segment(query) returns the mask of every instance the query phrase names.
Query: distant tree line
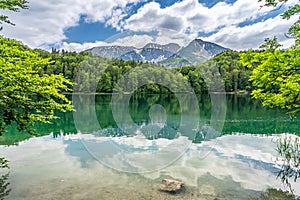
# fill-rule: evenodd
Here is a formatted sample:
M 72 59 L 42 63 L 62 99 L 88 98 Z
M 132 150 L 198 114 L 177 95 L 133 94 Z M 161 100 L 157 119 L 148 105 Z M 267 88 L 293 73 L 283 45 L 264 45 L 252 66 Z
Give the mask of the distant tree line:
M 131 61 L 126 61 L 118 59 L 108 59 L 93 55 L 87 52 L 75 53 L 77 52 L 58 51 L 53 48 L 51 52 L 40 50 L 33 50 L 41 55 L 41 57 L 50 59 L 50 63 L 39 70 L 40 75 L 47 74 L 61 74 L 70 81 L 77 83 L 76 87 L 77 91 L 86 92 L 108 93 L 117 92 L 156 93 L 185 92 L 191 92 L 191 87 L 195 93 L 208 93 L 208 85 L 214 82 L 214 78 L 208 79 L 206 78 L 217 71 L 221 76 L 226 92 L 236 92 L 242 90 L 251 90 L 251 85 L 249 82 L 250 70 L 242 65 L 240 61 L 240 53 L 236 51 L 227 51 L 217 55 L 205 63 L 194 66 L 187 66 L 180 68 L 171 68 L 167 69 L 160 65 Z

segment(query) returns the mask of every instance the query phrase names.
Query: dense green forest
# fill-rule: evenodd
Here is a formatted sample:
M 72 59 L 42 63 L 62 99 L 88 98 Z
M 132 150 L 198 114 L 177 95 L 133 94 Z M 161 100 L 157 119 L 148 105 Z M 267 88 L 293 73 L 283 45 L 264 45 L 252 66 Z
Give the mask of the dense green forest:
M 174 92 L 191 92 L 183 82 L 187 81 L 195 93 L 208 93 L 208 83 L 204 78 L 218 70 L 221 75 L 225 88 L 226 92 L 236 92 L 242 90 L 251 90 L 251 86 L 249 82 L 250 70 L 242 65 L 240 61 L 239 52 L 230 50 L 222 53 L 214 57 L 205 63 L 194 66 L 187 66 L 180 68 L 176 68 L 166 69 L 160 65 L 130 61 L 102 58 L 86 52 L 76 53 L 77 52 L 58 51 L 52 48 L 52 52 L 40 50 L 33 50 L 41 55 L 41 57 L 50 59 L 50 63 L 39 70 L 40 75 L 47 74 L 61 74 L 66 78 L 73 82 L 77 83 L 76 87 L 78 91 L 103 93 L 122 92 L 130 92 L 145 93 L 169 93 L 171 88 L 177 88 Z M 143 87 L 137 88 L 131 86 L 134 86 L 143 85 Z

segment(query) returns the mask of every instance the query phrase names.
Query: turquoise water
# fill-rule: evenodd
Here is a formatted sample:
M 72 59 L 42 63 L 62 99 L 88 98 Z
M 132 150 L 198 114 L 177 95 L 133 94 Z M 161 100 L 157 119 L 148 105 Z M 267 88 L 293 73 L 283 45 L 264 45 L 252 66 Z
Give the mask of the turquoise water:
M 226 100 L 226 106 L 224 122 L 221 132 L 224 134 L 245 133 L 256 134 L 269 134 L 292 133 L 300 134 L 300 129 L 299 127 L 300 121 L 299 117 L 292 121 L 282 110 L 263 108 L 260 102 L 252 99 L 249 96 L 227 95 Z M 141 95 L 130 98 L 130 105 L 124 104 L 118 112 L 123 113 L 129 108 L 129 112 L 135 123 L 139 125 L 150 123 L 149 110 L 152 104 L 160 104 L 165 108 L 167 116 L 167 127 L 179 127 L 181 118 L 181 109 L 178 101 L 174 95 Z M 118 135 L 118 127 L 113 116 L 111 106 L 111 95 L 96 95 L 95 99 L 90 95 L 78 95 L 78 104 L 80 104 L 80 113 L 76 112 L 83 120 L 84 128 L 91 132 L 101 129 L 116 129 L 116 133 L 110 133 L 107 135 Z M 51 124 L 39 124 L 35 127 L 39 135 L 48 135 L 53 132 L 54 136 L 61 134 L 76 134 L 78 131 L 75 124 L 73 112 L 56 114 L 61 118 L 55 121 Z M 196 97 L 198 98 L 199 112 L 199 118 L 200 124 L 209 124 L 211 119 L 211 99 L 209 95 L 201 95 Z M 13 128 L 9 126 L 9 131 L 0 140 L 0 145 L 14 145 L 33 136 L 25 134 L 20 134 Z M 88 120 L 93 113 L 93 108 L 96 113 L 98 121 L 94 124 Z M 160 137 L 168 137 L 166 134 Z M 195 115 L 191 112 L 191 116 Z
M 10 169 L 0 171 L 4 174 L 9 173 L 8 178 L 5 182 L 10 184 L 5 188 L 2 183 L 2 189 L 11 189 L 5 197 L 7 199 L 216 199 L 248 199 L 259 197 L 266 191 L 275 188 L 288 189 L 276 178 L 279 168 L 276 164 L 277 152 L 275 151 L 277 139 L 284 133 L 294 133 L 299 134 L 299 118 L 291 121 L 281 110 L 262 108 L 260 102 L 252 100 L 247 96 L 227 95 L 225 100 L 220 96 L 200 95 L 195 98 L 183 94 L 179 97 L 174 95 L 150 95 L 130 96 L 90 95 L 78 95 L 73 97 L 77 113 L 58 113 L 60 119 L 55 121 L 50 125 L 39 124 L 35 126 L 39 136 L 33 137 L 23 133 L 18 133 L 12 126 L 0 140 L 0 157 L 5 157 L 10 161 Z M 171 178 L 183 181 L 186 187 L 185 192 L 175 195 L 164 193 L 158 190 L 162 178 Z M 300 184 L 297 182 L 293 184 L 294 192 L 299 195 Z

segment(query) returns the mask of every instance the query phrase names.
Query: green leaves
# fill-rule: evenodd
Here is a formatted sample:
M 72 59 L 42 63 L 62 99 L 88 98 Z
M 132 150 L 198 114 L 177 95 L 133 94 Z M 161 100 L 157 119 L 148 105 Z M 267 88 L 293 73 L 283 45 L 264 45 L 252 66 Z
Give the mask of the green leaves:
M 265 50 L 273 51 L 277 49 L 282 46 L 282 45 L 278 43 L 277 38 L 277 37 L 272 38 L 274 39 L 267 38 L 265 39 L 265 43 L 260 46 L 259 48 Z
M 289 187 L 291 191 L 293 191 L 289 179 L 293 177 L 294 181 L 296 182 L 299 177 L 300 179 L 300 141 L 299 137 L 295 136 L 292 136 L 284 135 L 279 138 L 276 150 L 280 156 L 281 157 L 277 158 L 277 163 L 281 166 L 281 170 L 279 171 L 278 176 L 284 184 L 285 184 Z
M 226 92 L 237 92 L 241 90 L 246 90 L 250 89 L 250 85 L 248 81 L 251 70 L 248 70 L 250 69 L 244 67 L 241 63 L 239 55 L 240 53 L 236 51 L 229 50 L 221 53 L 217 55 L 204 64 L 199 65 L 199 67 L 198 67 L 200 71 L 211 71 L 210 74 L 214 74 L 216 73 L 212 71 L 216 69 L 219 71 L 219 72 L 223 80 Z M 209 77 L 209 72 L 208 74 L 204 72 L 201 74 L 206 78 L 206 82 L 210 82 L 207 77 Z M 209 78 L 214 82 L 213 77 Z
M 298 4 L 295 5 L 291 7 L 285 12 L 283 13 L 282 17 L 285 19 L 290 19 L 290 17 L 296 14 L 300 13 L 300 5 Z
M 293 48 L 286 50 L 276 50 L 269 46 L 271 48 L 264 51 L 248 51 L 245 53 L 241 54 L 242 63 L 250 68 L 254 68 L 250 80 L 255 88 L 252 92 L 253 97 L 257 99 L 261 99 L 264 106 L 273 107 L 280 107 L 287 110 L 287 112 L 290 116 L 295 117 L 300 110 L 300 49 Z
M 272 39 L 266 38 L 264 44 L 259 47 L 264 51 L 254 51 L 250 50 L 245 53 L 241 54 L 242 64 L 249 68 L 253 68 L 253 73 L 250 80 L 255 88 L 252 92 L 253 97 L 262 100 L 263 106 L 274 107 L 279 107 L 287 110 L 287 112 L 291 117 L 295 117 L 300 111 L 300 44 L 300 22 L 298 19 L 289 30 L 290 35 L 295 38 L 295 45 L 285 50 L 277 50 L 281 46 L 277 41 L 276 36 Z M 296 4 L 288 9 L 282 16 L 285 19 L 289 19 L 300 12 L 300 5 Z M 289 0 L 264 0 L 265 4 L 265 6 L 276 6 L 280 3 L 283 4 Z M 257 0 L 260 2 L 263 0 Z
M 300 42 L 300 20 L 298 17 L 298 20 L 289 28 L 288 33 L 291 37 L 295 38 L 295 46 L 298 46 L 299 48 Z M 288 8 L 282 15 L 281 15 L 283 19 L 290 19 L 292 16 L 299 15 L 300 11 L 300 4 L 296 4 Z M 282 6 L 289 0 L 258 0 L 258 2 L 265 2 L 265 5 L 263 6 L 270 6 L 277 7 L 279 3 L 281 7 Z
M 9 10 L 15 12 L 19 12 L 20 9 L 28 9 L 27 3 L 29 3 L 25 0 L 0 0 L 0 9 L 3 10 Z M 7 23 L 12 25 L 16 25 L 15 24 L 11 22 L 8 18 L 8 16 L 4 15 L 0 15 L 0 24 L 4 23 L 2 22 Z M 0 27 L 0 32 L 3 28 L 4 27 Z
M 9 168 L 8 163 L 9 162 L 5 159 L 0 157 L 0 169 L 5 168 Z
M 0 3 L 0 9 L 7 9 L 15 12 L 19 11 L 20 8 L 25 9 L 29 8 L 28 7 L 26 4 L 29 2 L 25 0 L 1 0 Z
M 289 0 L 258 0 L 258 2 L 260 2 L 264 1 L 265 2 L 265 6 L 276 6 L 280 3 L 284 3 L 288 1 Z
M 3 175 L 1 173 L 0 176 L 0 199 L 2 200 L 7 196 L 8 196 L 11 190 L 10 188 L 9 190 L 9 187 L 10 183 L 8 182 L 9 174 L 10 173 L 7 173 Z M 4 168 L 9 168 L 8 163 L 9 162 L 5 159 L 0 157 L 0 170 Z
M 68 85 L 73 84 L 61 75 L 39 75 L 39 69 L 46 65 L 50 64 L 49 59 L 45 58 L 41 58 L 38 54 L 27 48 L 17 41 L 0 37 L 0 118 L 0 133 L 5 132 L 5 126 L 9 125 L 13 122 L 16 122 L 20 131 L 26 130 L 31 133 L 33 132 L 30 127 L 36 122 L 50 123 L 51 119 L 55 118 L 54 111 L 58 110 L 63 112 L 72 110 L 71 102 L 60 92 L 68 91 Z

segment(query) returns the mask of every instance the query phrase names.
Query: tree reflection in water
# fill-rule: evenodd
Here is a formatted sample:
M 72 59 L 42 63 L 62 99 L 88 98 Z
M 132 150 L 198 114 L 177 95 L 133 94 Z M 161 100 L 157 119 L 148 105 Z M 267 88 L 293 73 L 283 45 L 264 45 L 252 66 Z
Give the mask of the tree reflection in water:
M 9 173 L 5 173 L 4 175 L 0 175 L 0 200 L 2 200 L 7 196 L 8 196 L 11 190 L 11 189 L 8 188 L 10 183 L 8 181 Z M 8 161 L 6 159 L 2 158 L 0 158 L 0 170 L 3 169 L 8 168 L 6 169 L 10 168 L 8 166 Z
M 284 135 L 279 138 L 277 145 L 276 151 L 278 152 L 279 156 L 276 161 L 276 162 L 280 167 L 281 168 L 279 172 L 277 177 L 281 179 L 282 183 L 289 187 L 289 188 L 291 192 L 295 191 L 293 189 L 290 181 L 292 181 L 296 182 L 299 177 L 300 179 L 300 139 L 298 136 L 294 135 Z
M 285 192 L 279 189 L 279 190 L 272 188 L 269 189 L 258 197 L 249 198 L 249 200 L 294 200 L 297 198 L 294 195 L 289 193 L 290 192 Z

